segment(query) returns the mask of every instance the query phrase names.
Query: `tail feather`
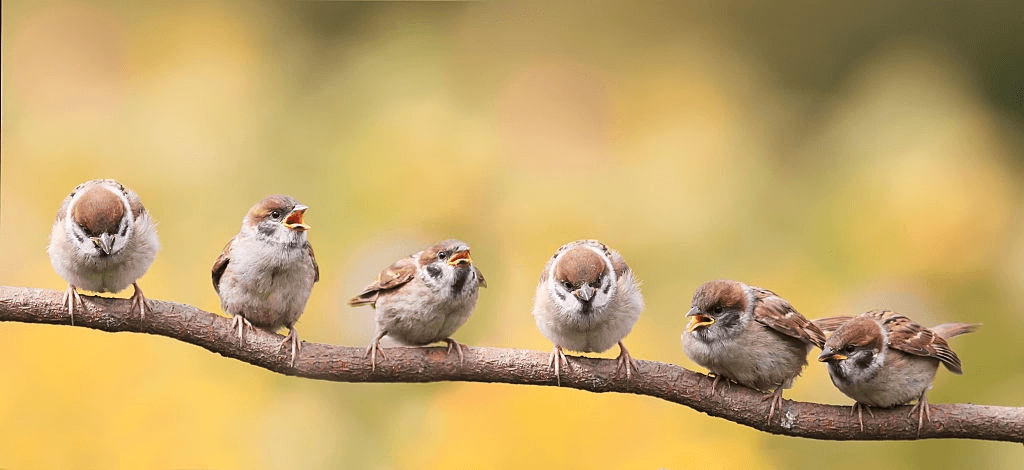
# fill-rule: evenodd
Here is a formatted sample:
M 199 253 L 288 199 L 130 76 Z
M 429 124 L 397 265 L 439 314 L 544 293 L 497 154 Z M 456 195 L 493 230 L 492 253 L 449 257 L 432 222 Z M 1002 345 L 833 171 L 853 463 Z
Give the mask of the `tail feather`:
M 979 323 L 968 323 L 952 322 L 942 324 L 929 328 L 932 332 L 945 339 L 955 336 L 975 331 L 983 325 Z

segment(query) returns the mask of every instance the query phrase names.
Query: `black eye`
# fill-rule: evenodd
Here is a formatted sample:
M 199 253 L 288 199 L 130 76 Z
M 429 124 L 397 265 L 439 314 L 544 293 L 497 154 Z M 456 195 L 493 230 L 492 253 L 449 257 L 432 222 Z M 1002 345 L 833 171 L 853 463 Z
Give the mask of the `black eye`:
M 562 282 L 563 287 L 568 290 L 572 290 L 573 286 L 572 283 L 567 280 Z
M 851 353 L 855 350 L 855 346 L 852 344 L 847 344 L 846 346 L 845 344 L 844 350 L 847 354 Z
M 714 313 L 717 314 L 721 314 L 724 310 L 724 308 L 720 305 L 716 305 L 711 309 L 713 314 Z
M 272 210 L 270 213 L 271 218 L 278 219 L 282 214 L 280 210 Z
M 440 251 L 437 256 L 439 260 L 446 260 L 449 256 L 449 252 L 445 251 Z

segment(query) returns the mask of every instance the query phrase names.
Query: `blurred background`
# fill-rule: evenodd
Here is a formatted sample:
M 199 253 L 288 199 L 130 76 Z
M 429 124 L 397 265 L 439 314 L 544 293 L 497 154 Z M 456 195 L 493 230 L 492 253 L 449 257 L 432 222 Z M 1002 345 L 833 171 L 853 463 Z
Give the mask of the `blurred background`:
M 182 302 L 221 313 L 208 270 L 251 204 L 272 193 L 288 193 L 310 207 L 307 217 L 322 274 L 297 329 L 305 341 L 364 346 L 373 334 L 372 310 L 350 308 L 344 303 L 394 260 L 446 237 L 465 239 L 488 282 L 473 317 L 454 337 L 469 345 L 550 350 L 530 315 L 535 284 L 546 259 L 565 241 L 597 237 L 620 251 L 644 282 L 647 309 L 625 342 L 636 357 L 700 369 L 685 357 L 678 342 L 691 293 L 705 279 L 732 278 L 773 289 L 811 318 L 890 307 L 928 326 L 954 320 L 984 322 L 981 331 L 951 341 L 965 364 L 963 377 L 939 370 L 929 401 L 1024 406 L 1024 315 L 1024 3 L 914 1 L 822 2 L 505 3 L 169 2 L 123 5 L 119 2 L 5 1 L 2 8 L 2 172 L 0 182 L 0 284 L 64 289 L 44 250 L 59 203 L 75 185 L 91 178 L 115 178 L 136 190 L 158 221 L 163 250 L 140 282 L 149 298 Z M 1020 445 L 970 441 L 834 443 L 773 436 L 649 397 L 489 384 L 345 384 L 284 377 L 168 338 L 53 325 L 0 324 L 0 468 L 823 468 L 1021 468 Z M 849 405 L 815 360 L 786 398 Z

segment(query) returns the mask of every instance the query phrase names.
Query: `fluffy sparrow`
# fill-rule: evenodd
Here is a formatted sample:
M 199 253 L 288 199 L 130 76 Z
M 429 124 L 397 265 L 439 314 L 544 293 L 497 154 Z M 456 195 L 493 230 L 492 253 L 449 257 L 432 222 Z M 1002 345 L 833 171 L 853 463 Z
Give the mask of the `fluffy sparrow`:
M 469 318 L 476 304 L 479 287 L 486 287 L 486 283 L 480 271 L 473 265 L 469 245 L 459 240 L 448 239 L 397 261 L 380 273 L 375 281 L 348 302 L 352 306 L 369 305 L 376 309 L 376 333 L 365 353 L 371 357 L 371 368 L 375 370 L 377 353 L 387 359 L 378 342 L 386 335 L 406 345 L 422 346 L 441 341 L 448 342 L 448 353 L 454 347 L 462 364 L 463 356 L 461 345 L 450 337 Z
M 281 344 L 282 348 L 291 342 L 291 363 L 293 367 L 301 346 L 294 324 L 303 312 L 314 283 L 319 280 L 319 270 L 306 232 L 310 227 L 302 222 L 307 208 L 289 196 L 273 194 L 252 206 L 243 220 L 240 232 L 229 241 L 213 265 L 212 272 L 213 285 L 220 297 L 223 310 L 233 316 L 232 327 L 237 330 L 240 343 L 244 343 L 244 328 L 258 327 L 273 332 L 284 326 L 290 331 Z
M 58 274 L 69 283 L 63 300 L 67 307 L 73 326 L 75 303 L 83 304 L 76 288 L 99 292 L 118 292 L 133 284 L 132 309 L 138 308 L 143 320 L 146 308 L 146 300 L 136 281 L 144 274 L 155 258 L 159 245 L 154 222 L 135 193 L 112 179 L 97 179 L 80 184 L 63 200 L 52 228 L 48 250 L 51 263 Z
M 768 416 L 769 423 L 775 411 L 781 404 L 783 390 L 790 387 L 807 363 L 806 356 L 812 346 L 822 347 L 825 341 L 823 332 L 798 312 L 785 300 L 768 290 L 729 280 L 716 280 L 705 283 L 696 290 L 687 316 L 690 320 L 681 338 L 684 351 L 694 361 L 716 375 L 712 388 L 712 394 L 719 379 L 724 377 L 748 387 L 764 392 L 773 391 Z
M 948 345 L 946 338 L 974 331 L 980 324 L 949 323 L 936 326 L 930 329 L 922 327 L 901 314 L 886 310 L 874 310 L 852 318 L 844 323 L 829 337 L 818 359 L 827 364 L 832 381 L 839 390 L 854 400 L 860 426 L 863 431 L 862 408 L 869 406 L 885 408 L 906 404 L 916 399 L 917 403 L 911 410 L 919 409 L 918 434 L 926 417 L 930 420 L 930 412 L 926 397 L 940 362 L 953 373 L 962 374 L 960 359 Z
M 644 307 L 638 281 L 620 254 L 595 240 L 579 240 L 562 245 L 546 264 L 536 290 L 533 312 L 538 327 L 542 334 L 555 344 L 549 362 L 556 376 L 556 381 L 560 386 L 560 365 L 570 366 L 562 348 L 584 352 L 604 352 L 617 343 L 620 350 L 617 360 L 619 370 L 624 368 L 628 380 L 637 368 L 622 340 L 631 330 Z

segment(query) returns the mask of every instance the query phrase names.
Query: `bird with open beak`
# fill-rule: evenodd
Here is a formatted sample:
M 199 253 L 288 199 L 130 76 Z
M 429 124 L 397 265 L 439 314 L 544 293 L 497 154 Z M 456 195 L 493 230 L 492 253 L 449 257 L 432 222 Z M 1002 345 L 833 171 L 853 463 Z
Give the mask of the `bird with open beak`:
M 365 353 L 371 357 L 371 369 L 375 371 L 377 355 L 388 359 L 380 345 L 380 341 L 385 335 L 405 345 L 423 346 L 442 341 L 448 343 L 448 353 L 455 348 L 461 364 L 465 358 L 461 344 L 451 338 L 452 334 L 467 321 L 476 305 L 479 287 L 486 287 L 486 282 L 470 255 L 469 244 L 450 238 L 397 261 L 380 273 L 376 280 L 348 302 L 352 306 L 369 305 L 376 310 L 376 333 Z
M 683 348 L 688 357 L 715 375 L 711 391 L 722 377 L 763 392 L 774 391 L 767 416 L 770 421 L 776 409 L 781 406 L 783 390 L 790 387 L 807 363 L 806 357 L 812 346 L 822 347 L 825 341 L 824 333 L 799 313 L 785 300 L 768 290 L 729 280 L 716 280 L 705 283 L 695 291 L 687 318 L 691 319 L 681 337 Z
M 243 220 L 240 232 L 229 241 L 213 265 L 212 272 L 213 285 L 221 300 L 222 309 L 233 317 L 232 327 L 237 331 L 239 342 L 244 344 L 244 328 L 258 327 L 274 333 L 283 327 L 290 331 L 281 343 L 282 348 L 290 344 L 291 348 L 290 364 L 294 365 L 301 348 L 301 343 L 294 325 L 303 312 L 314 283 L 319 280 L 319 269 L 306 233 L 311 227 L 304 223 L 304 215 L 308 208 L 289 196 L 275 195 L 266 198 L 252 206 Z

